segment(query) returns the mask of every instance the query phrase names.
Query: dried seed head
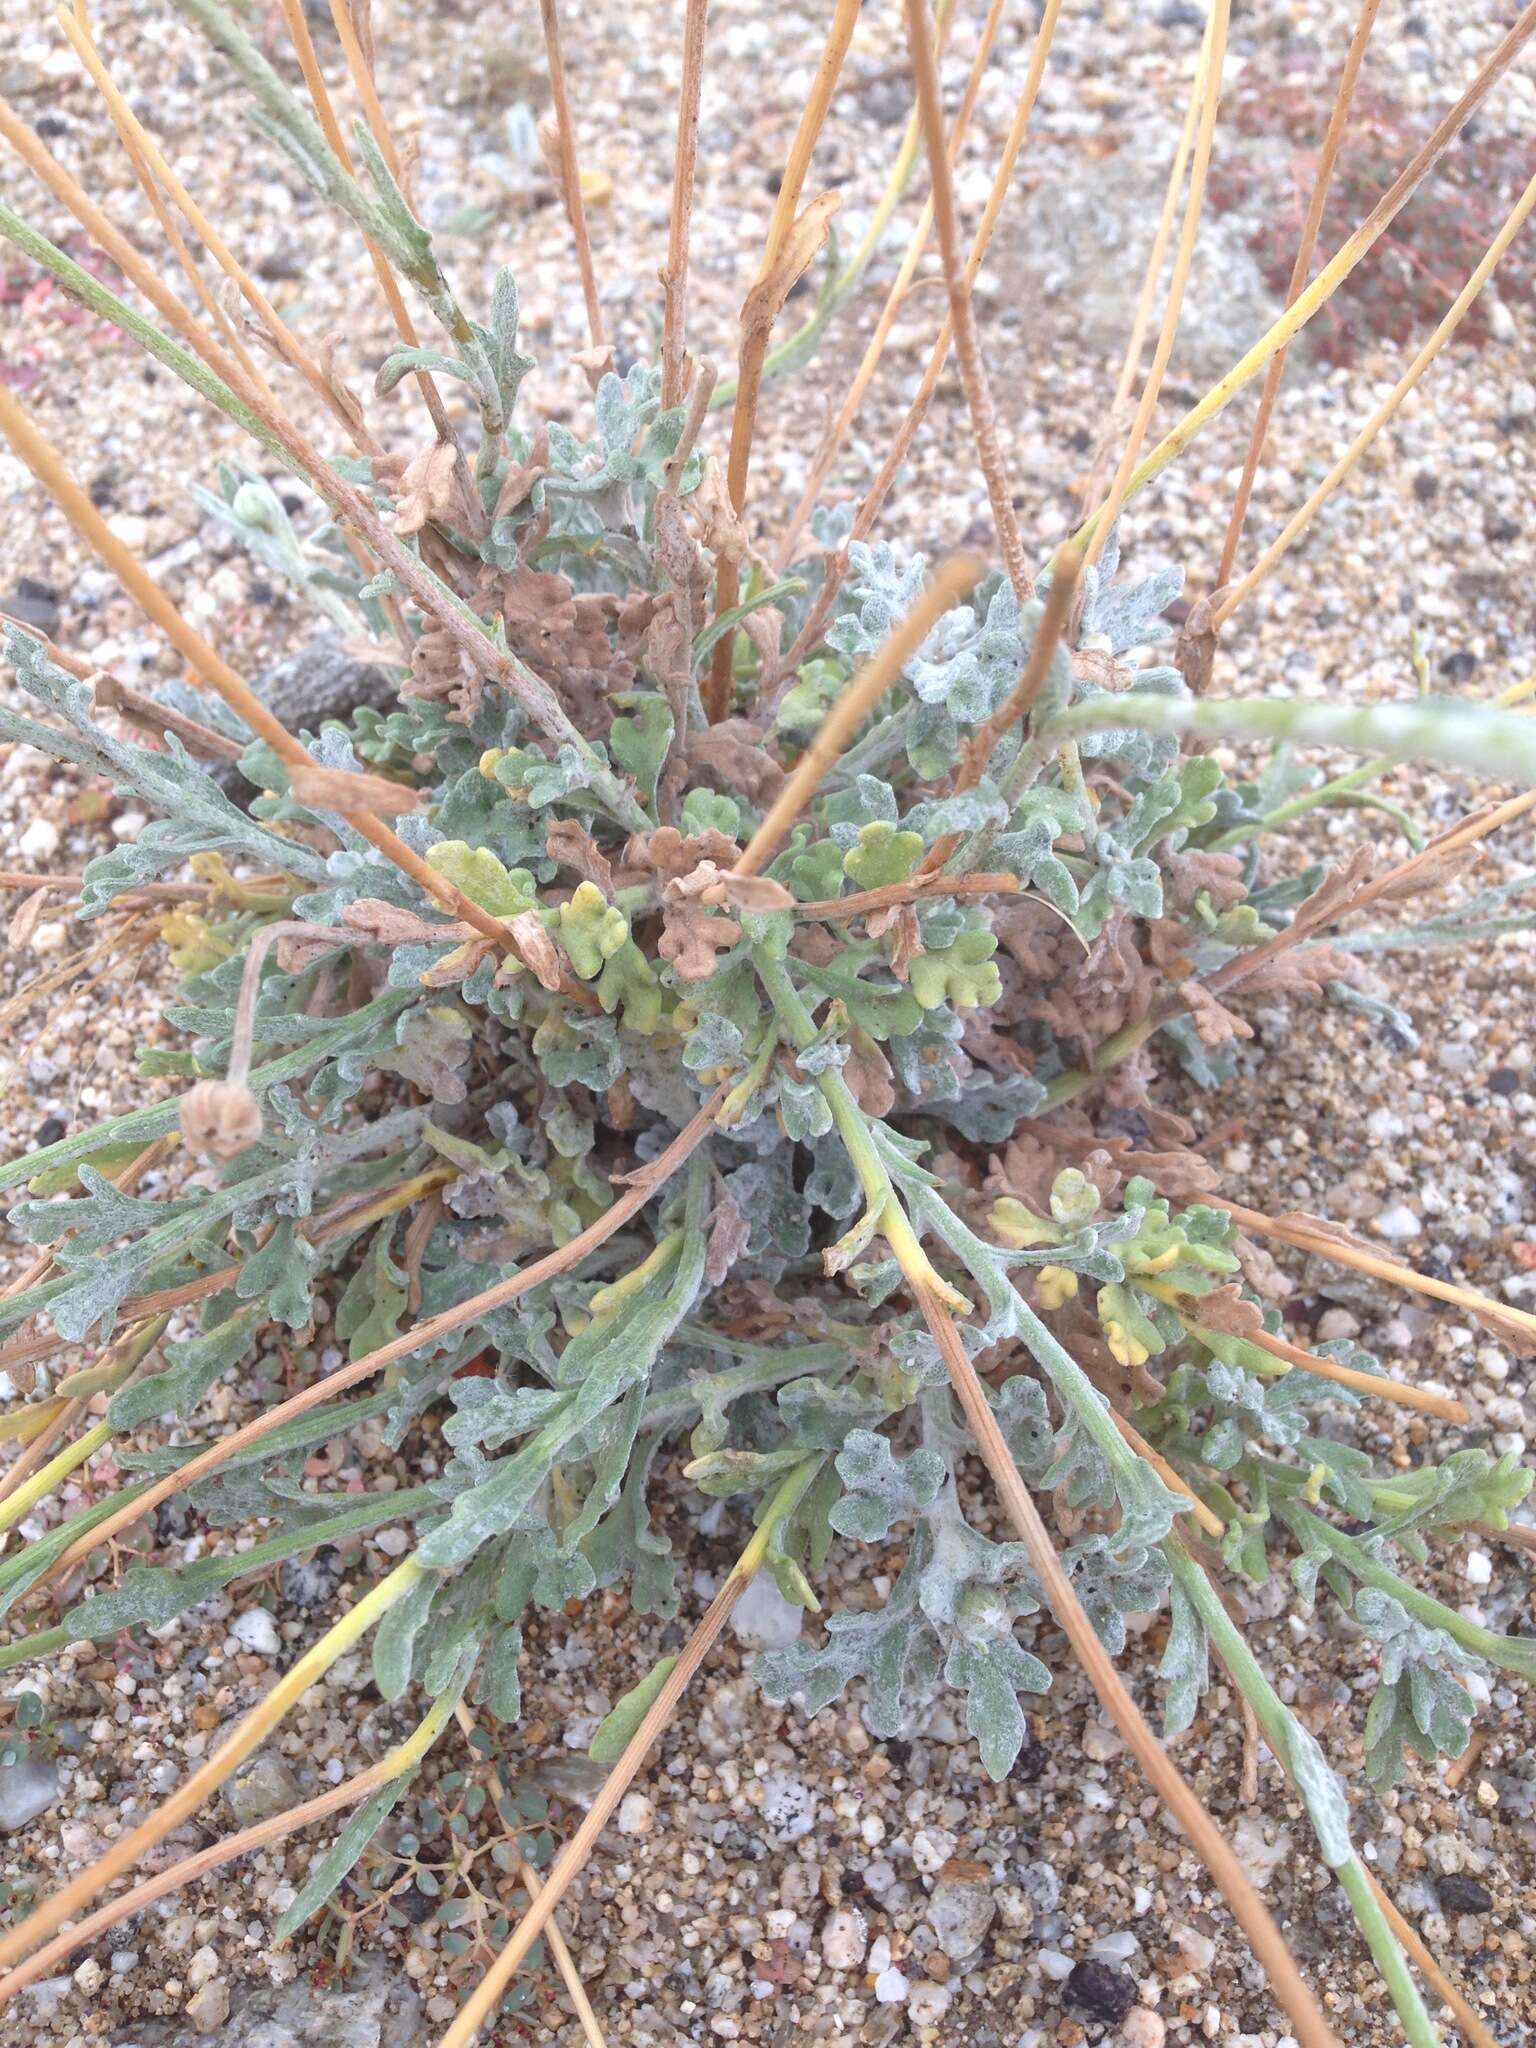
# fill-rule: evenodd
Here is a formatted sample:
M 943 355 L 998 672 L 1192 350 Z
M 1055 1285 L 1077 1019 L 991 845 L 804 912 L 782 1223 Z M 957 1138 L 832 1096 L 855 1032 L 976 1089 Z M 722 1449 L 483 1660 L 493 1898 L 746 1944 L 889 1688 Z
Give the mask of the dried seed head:
M 208 1080 L 196 1084 L 180 1099 L 180 1129 L 184 1141 L 190 1149 L 219 1160 L 230 1160 L 250 1148 L 262 1136 L 263 1122 L 257 1099 L 243 1082 Z

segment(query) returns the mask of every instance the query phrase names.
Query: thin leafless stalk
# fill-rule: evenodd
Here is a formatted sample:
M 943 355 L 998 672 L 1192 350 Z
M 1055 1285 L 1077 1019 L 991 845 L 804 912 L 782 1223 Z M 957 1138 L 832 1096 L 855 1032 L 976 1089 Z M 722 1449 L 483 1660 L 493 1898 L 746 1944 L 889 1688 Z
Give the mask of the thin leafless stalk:
M 1161 279 L 1179 197 L 1183 187 L 1203 95 L 1207 45 L 1203 36 L 1195 81 L 1187 102 L 1183 124 L 1173 157 L 1116 388 L 1080 496 L 1080 511 L 1085 513 L 1096 497 L 1111 437 L 1119 431 L 1124 411 L 1141 365 L 1146 335 Z
M 694 201 L 700 106 L 708 0 L 686 0 L 682 64 L 667 257 L 663 273 L 662 407 L 671 408 L 682 402 L 685 384 L 687 292 L 692 213 Z
M 1119 517 L 1156 405 L 1178 330 L 1184 295 L 1195 249 L 1221 93 L 1230 5 L 1230 0 L 1212 0 L 1194 90 L 1200 106 L 1183 221 L 1158 340 L 1116 474 L 1101 515 L 1088 542 L 1084 567 L 1093 565 Z
M 1358 432 L 1348 449 L 1243 578 L 1226 592 L 1214 611 L 1214 625 L 1219 630 L 1248 595 L 1276 565 L 1366 453 L 1460 325 L 1536 205 L 1536 180 L 1534 176 L 1456 299 L 1391 391 Z
M 356 411 L 347 404 L 213 226 L 116 87 L 84 29 L 74 17 L 60 8 L 55 16 L 109 110 L 113 123 L 127 146 L 129 138 L 163 191 L 175 203 L 197 238 L 236 287 L 266 331 L 279 355 L 302 376 L 363 453 L 379 453 L 378 444 Z
M 543 1886 L 502 1951 L 439 2042 L 438 2048 L 467 2048 L 498 2005 L 510 1981 L 551 1918 L 555 1906 L 584 1865 L 652 1746 L 666 1727 L 684 1693 L 736 1605 L 761 1566 L 776 1527 L 797 1498 L 822 1459 L 814 1457 L 787 1480 L 768 1507 L 757 1530 L 721 1586 L 606 1780 L 581 1824 L 549 1868 Z
M 810 94 L 790 149 L 772 213 L 762 263 L 743 307 L 738 372 L 726 482 L 732 507 L 739 516 L 744 511 L 764 362 L 775 318 L 789 290 L 818 247 L 832 206 L 816 211 L 818 201 L 800 215 L 800 198 L 817 138 L 823 126 L 860 10 L 861 0 L 837 0 Z M 718 642 L 703 690 L 705 717 L 713 724 L 729 713 L 735 637 L 727 632 Z M 737 606 L 741 594 L 736 560 L 724 556 L 717 569 L 715 617 L 720 618 Z
M 572 2002 L 588 2048 L 607 2048 L 607 2043 L 560 1925 L 552 1913 L 545 1925 L 545 1936 Z M 530 1900 L 536 1902 L 543 1890 L 543 1881 L 526 1857 L 519 1856 L 517 1874 Z M 477 1731 L 477 1725 L 470 1710 L 461 1699 L 454 1708 L 456 1721 L 467 1740 L 472 1740 Z M 499 1806 L 507 1801 L 506 1785 L 492 1762 L 486 1770 L 493 1795 Z
M 1286 307 L 1293 304 L 1308 280 L 1336 163 L 1352 103 L 1358 76 L 1382 0 L 1362 0 L 1360 13 L 1346 54 L 1321 149 L 1286 296 Z M 1216 578 L 1216 589 L 1222 589 L 1230 578 L 1247 513 L 1254 480 L 1278 394 L 1288 352 L 1283 346 L 1270 360 L 1257 409 L 1242 472 L 1232 506 Z
M 403 167 L 376 85 L 371 49 L 365 49 L 354 18 L 351 0 L 329 0 L 332 21 L 343 50 L 352 84 L 362 103 L 370 132 L 396 182 L 401 182 Z
M 86 1908 L 115 1879 L 129 1871 L 170 1832 L 197 1811 L 265 1739 L 307 1689 L 419 1579 L 422 1569 L 409 1557 L 359 1599 L 355 1606 L 283 1674 L 257 1706 L 250 1710 L 220 1747 L 134 1828 L 118 1838 L 88 1868 L 32 1907 L 27 1917 L 0 1938 L 0 1964 L 10 1966 Z
M 269 403 L 276 404 L 276 397 L 243 343 L 232 321 L 209 287 L 144 156 L 128 130 L 113 118 L 119 141 L 158 222 L 201 306 L 252 383 L 261 390 Z M 89 25 L 81 14 L 80 27 L 85 33 Z
M 606 346 L 600 298 L 593 263 L 572 118 L 568 96 L 557 0 L 539 0 L 557 132 L 564 203 L 573 237 L 587 315 L 590 342 L 595 349 Z
M 931 193 L 923 205 L 896 276 L 889 289 L 873 333 L 840 408 L 824 429 L 799 501 L 779 541 L 775 562 L 780 575 L 791 562 L 805 527 L 819 501 L 828 474 L 850 430 L 878 366 L 932 230 L 935 204 Z M 949 163 L 957 162 L 1001 21 L 1004 0 L 991 0 L 968 74 L 966 86 L 948 137 Z
M 340 163 L 350 173 L 354 166 L 321 71 L 302 0 L 280 0 L 295 52 L 317 118 L 328 143 Z M 419 346 L 419 336 L 395 276 L 381 250 L 370 237 L 363 237 L 378 284 L 404 345 Z M 440 393 L 431 373 L 423 369 L 414 374 L 438 440 L 448 442 L 456 439 Z
M 1393 1259 L 1385 1258 L 1328 1231 L 1311 1229 L 1302 1218 L 1273 1218 L 1210 1194 L 1201 1198 L 1231 1214 L 1243 1230 L 1278 1240 L 1311 1255 L 1468 1310 L 1491 1321 L 1507 1325 L 1527 1335 L 1536 1337 L 1536 1315 L 1483 1293 L 1426 1275 Z
M 1025 80 L 992 183 L 988 201 L 974 238 L 966 272 L 967 287 L 973 289 L 1003 205 L 1012 185 L 1061 10 L 1062 0 L 1046 0 Z M 857 510 L 850 540 L 864 540 L 873 529 L 939 383 L 953 334 L 953 321 L 947 312 L 921 381 L 879 473 Z M 846 547 L 829 560 L 824 583 L 802 629 L 789 650 L 764 678 L 757 719 L 767 719 L 799 663 L 817 646 L 842 589 L 848 566 Z
M 1350 1387 L 1360 1393 L 1463 1425 L 1470 1419 L 1463 1403 L 1409 1383 L 1387 1379 L 1383 1375 L 1363 1372 L 1274 1336 L 1264 1331 L 1245 1332 L 1245 1339 L 1288 1365 Z
M 1418 152 L 1318 275 L 1247 352 L 1163 438 L 1134 471 L 1124 495 L 1132 496 L 1181 455 L 1192 440 L 1309 320 L 1368 253 L 1536 31 L 1536 0 L 1530 0 L 1457 103 L 1443 116 Z M 1101 506 L 1082 522 L 1072 539 L 1085 543 L 1102 519 L 1106 507 Z
M 909 1284 L 945 1362 L 953 1388 L 979 1450 L 1056 1617 L 1097 1694 L 1152 1785 L 1219 1885 L 1268 1977 L 1303 2048 L 1340 2048 L 1316 2001 L 1301 1978 L 1283 1938 L 1238 1859 L 1145 1720 L 1085 1612 L 1014 1461 L 950 1313 L 925 1279 L 908 1276 Z
M 927 0 L 906 0 L 908 42 L 929 162 L 933 201 L 956 349 L 977 452 L 1009 579 L 1021 604 L 1033 596 L 1034 585 L 1027 566 L 1012 500 L 1012 490 L 997 433 L 995 409 L 977 335 L 969 278 L 962 258 L 952 174 L 947 148 Z

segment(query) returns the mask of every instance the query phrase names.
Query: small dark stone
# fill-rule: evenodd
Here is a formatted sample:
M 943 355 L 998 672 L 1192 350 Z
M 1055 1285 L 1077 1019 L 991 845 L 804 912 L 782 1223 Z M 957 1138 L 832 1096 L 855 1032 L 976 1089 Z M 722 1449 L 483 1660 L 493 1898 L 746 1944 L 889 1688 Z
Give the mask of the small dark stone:
M 1422 470 L 1415 474 L 1412 486 L 1416 497 L 1422 502 L 1427 503 L 1437 496 L 1440 486 L 1439 478 L 1432 471 Z
M 432 1918 L 440 1902 L 419 1889 L 414 1883 L 391 1895 L 391 1904 L 400 1911 L 412 1926 L 421 1926 Z
M 1488 1888 L 1476 1880 L 1464 1875 L 1448 1875 L 1436 1879 L 1436 1892 L 1441 1907 L 1448 1912 L 1477 1915 L 1489 1912 L 1493 1906 L 1493 1898 Z
M 284 1603 L 301 1610 L 326 1606 L 340 1584 L 342 1573 L 337 1546 L 327 1544 L 317 1549 L 311 1557 L 284 1561 L 280 1574 L 280 1591 Z
M 268 250 L 258 261 L 256 267 L 258 275 L 264 280 L 270 282 L 294 281 L 303 277 L 304 267 L 296 251 L 289 245 Z
M 1521 529 L 1518 523 L 1506 517 L 1494 516 L 1485 520 L 1484 531 L 1485 539 L 1491 544 L 1500 544 L 1512 541 L 1519 537 Z
M 35 133 L 44 141 L 53 141 L 69 133 L 70 125 L 68 121 L 51 114 L 44 114 L 38 118 L 34 124 Z
M 1520 1078 L 1515 1070 L 1505 1067 L 1500 1067 L 1491 1071 L 1487 1080 L 1489 1090 L 1499 1096 L 1508 1097 L 1516 1093 L 1520 1086 Z
M 1447 680 L 1454 683 L 1468 681 L 1475 675 L 1479 666 L 1479 658 L 1468 649 L 1456 649 L 1444 656 L 1440 664 L 1440 673 Z
M 1 604 L 0 608 L 25 625 L 33 627 L 51 639 L 57 635 L 61 622 L 61 610 L 57 594 L 45 584 L 29 576 L 21 576 Z
M 290 656 L 258 673 L 253 680 L 256 692 L 289 731 L 317 733 L 327 721 L 344 722 L 363 706 L 387 713 L 400 707 L 396 683 L 387 670 L 362 661 L 349 654 L 333 634 L 320 634 Z M 245 807 L 257 794 L 233 763 L 218 763 L 210 771 L 232 800 Z
M 769 1844 L 760 1837 L 732 1822 L 726 1826 L 720 1837 L 717 1845 L 721 1856 L 736 1865 L 749 1861 L 753 1862 L 766 1860 L 772 1854 Z
M 1200 6 L 1193 4 L 1193 0 L 1169 0 L 1167 4 L 1158 12 L 1158 24 L 1166 28 L 1188 28 L 1203 27 L 1205 22 L 1205 12 Z
M 1043 1774 L 1049 1761 L 1049 1752 L 1045 1744 L 1031 1738 L 1023 1744 L 1010 1775 L 1025 1783 L 1038 1781 Z
M 66 1120 L 58 1115 L 51 1115 L 39 1126 L 36 1136 L 36 1142 L 41 1149 L 56 1144 L 66 1136 L 68 1128 Z
M 163 1545 L 183 1540 L 193 1533 L 196 1518 L 190 1504 L 180 1497 L 174 1496 L 160 1504 L 155 1511 L 155 1536 L 158 1544 Z
M 909 1740 L 894 1737 L 885 1739 L 883 1744 L 888 1759 L 900 1769 L 905 1767 L 910 1758 L 912 1746 Z
M 321 634 L 294 655 L 260 672 L 254 681 L 257 691 L 272 712 L 291 730 L 317 732 L 325 721 L 347 719 L 363 705 L 385 712 L 398 708 L 398 689 L 387 671 L 356 659 L 332 636 Z
M 1072 431 L 1068 438 L 1070 447 L 1077 453 L 1087 453 L 1093 445 L 1093 437 L 1087 426 L 1079 426 Z
M 1122 2022 L 1137 2000 L 1136 1982 L 1128 1972 L 1094 1959 L 1086 1959 L 1076 1963 L 1066 1981 L 1065 1990 L 1067 1998 L 1081 2010 L 1093 2017 L 1114 2024 Z

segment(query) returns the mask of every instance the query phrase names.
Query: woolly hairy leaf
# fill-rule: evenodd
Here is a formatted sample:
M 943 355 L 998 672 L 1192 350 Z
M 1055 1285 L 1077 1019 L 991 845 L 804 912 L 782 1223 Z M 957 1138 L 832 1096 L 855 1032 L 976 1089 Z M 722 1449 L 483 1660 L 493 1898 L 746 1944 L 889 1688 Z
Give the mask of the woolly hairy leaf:
M 678 1662 L 675 1654 L 661 1657 L 637 1684 L 625 1693 L 594 1734 L 588 1752 L 594 1763 L 617 1763 Z
M 213 1384 L 248 1352 L 262 1312 L 254 1307 L 239 1310 L 204 1330 L 195 1338 L 165 1346 L 170 1368 L 133 1383 L 115 1395 L 108 1416 L 114 1429 L 127 1430 L 152 1416 L 166 1414 L 189 1415 Z

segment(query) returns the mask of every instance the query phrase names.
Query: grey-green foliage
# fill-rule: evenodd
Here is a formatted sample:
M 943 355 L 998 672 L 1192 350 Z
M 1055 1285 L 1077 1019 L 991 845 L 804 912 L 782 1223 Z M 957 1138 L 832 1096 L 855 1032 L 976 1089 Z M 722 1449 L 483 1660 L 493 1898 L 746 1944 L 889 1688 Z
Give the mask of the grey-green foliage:
M 86 773 L 107 776 L 118 790 L 133 794 L 158 813 L 134 840 L 92 861 L 83 903 L 87 913 L 103 909 L 123 890 L 154 881 L 179 868 L 191 854 L 214 851 L 242 856 L 263 868 L 279 867 L 316 880 L 325 872 L 322 860 L 308 849 L 277 838 L 247 816 L 168 732 L 161 751 L 116 737 L 96 713 L 91 688 L 49 661 L 39 641 L 9 624 L 0 630 L 5 656 L 21 686 L 46 712 L 64 721 L 64 731 L 0 704 L 0 734 L 72 763 Z
M 931 1696 L 937 1678 L 965 1693 L 967 1722 L 989 1774 L 1000 1779 L 1009 1771 L 1027 1732 L 1017 1693 L 1046 1690 L 1050 1674 L 1013 1636 L 1013 1622 L 1039 1608 L 1038 1591 L 1022 1545 L 990 1543 L 964 1520 L 951 1464 L 953 1437 L 930 1402 L 925 1409 L 925 1434 L 946 1446 L 941 1450 L 926 1445 L 897 1460 L 885 1438 L 863 1430 L 851 1431 L 835 1463 L 845 1491 L 828 1516 L 833 1530 L 863 1543 L 883 1543 L 896 1522 L 910 1526 L 906 1561 L 889 1599 L 873 1611 L 832 1616 L 824 1647 L 801 1646 L 763 1654 L 755 1662 L 756 1677 L 772 1699 L 800 1695 L 808 1712 L 817 1712 L 859 1677 L 866 1685 L 865 1719 L 874 1734 L 902 1734 Z
M 1020 1696 L 1046 1688 L 1027 1549 L 989 1530 L 940 1352 L 911 1292 L 916 1259 L 968 1304 L 956 1323 L 1025 1481 L 1074 1517 L 1062 1564 L 1104 1645 L 1125 1653 L 1130 1616 L 1168 1606 L 1167 1725 L 1189 1725 L 1228 1623 L 1179 1538 L 1194 1495 L 1218 1521 L 1224 1569 L 1341 1602 L 1382 1648 L 1366 1734 L 1377 1773 L 1466 1740 L 1459 1665 L 1531 1673 L 1532 1655 L 1435 1601 L 1412 1578 L 1434 1543 L 1517 1510 L 1530 1476 L 1474 1448 L 1383 1471 L 1354 1438 L 1354 1397 L 1264 1349 L 1279 1320 L 1246 1278 L 1231 1217 L 1156 1184 L 1190 1165 L 1177 1119 L 1146 1093 L 1155 1067 L 1214 1088 L 1246 1057 L 1240 991 L 1209 984 L 1312 910 L 1293 964 L 1403 1034 L 1394 1005 L 1342 958 L 1499 935 L 1525 924 L 1528 877 L 1387 935 L 1311 930 L 1322 868 L 1260 867 L 1272 825 L 1316 801 L 1372 801 L 1373 766 L 1319 787 L 1288 743 L 1320 741 L 1528 776 L 1536 757 L 1526 720 L 1435 700 L 1366 709 L 1198 698 L 1156 657 L 1179 572 L 1124 578 L 1111 534 L 1030 714 L 961 779 L 962 752 L 1019 683 L 1046 613 L 994 574 L 944 614 L 820 784 L 752 889 L 726 878 L 823 714 L 922 594 L 924 562 L 858 543 L 822 640 L 768 702 L 762 650 L 792 644 L 849 534 L 848 515 L 819 515 L 809 552 L 718 620 L 709 589 L 728 530 L 700 450 L 674 464 L 687 417 L 643 361 L 598 376 L 590 424 L 514 421 L 529 371 L 513 277 L 496 275 L 484 325 L 463 310 L 434 241 L 363 130 L 353 175 L 239 20 L 216 0 L 180 0 L 254 95 L 256 124 L 390 259 L 437 327 L 378 366 L 374 391 L 404 407 L 415 371 L 463 385 L 478 417 L 471 455 L 396 567 L 362 581 L 336 523 L 293 515 L 257 475 L 229 469 L 207 509 L 346 634 L 376 644 L 402 623 L 400 703 L 304 737 L 320 768 L 384 775 L 415 792 L 398 838 L 518 942 L 485 944 L 355 828 L 298 796 L 290 769 L 221 707 L 202 714 L 243 747 L 248 813 L 179 747 L 122 741 L 33 639 L 8 631 L 5 652 L 41 716 L 0 707 L 0 731 L 129 791 L 160 815 L 135 841 L 90 863 L 83 898 L 93 916 L 204 854 L 224 877 L 181 940 L 185 979 L 144 1071 L 188 1081 L 226 1073 L 254 935 L 277 915 L 326 929 L 313 953 L 267 960 L 250 1015 L 261 1141 L 163 1192 L 113 1190 L 119 1147 L 172 1129 L 176 1104 L 152 1105 L 0 1170 L 0 1186 L 42 1177 L 12 1219 L 57 1269 L 0 1307 L 0 1331 L 44 1311 L 66 1340 L 106 1334 L 132 1297 L 234 1270 L 110 1408 L 117 1432 L 169 1420 L 170 1440 L 116 1444 L 125 1471 L 174 1474 L 193 1454 L 211 1390 L 281 1325 L 298 1350 L 334 1339 L 355 1372 L 388 1346 L 388 1378 L 249 1441 L 190 1495 L 211 1526 L 269 1525 L 255 1550 L 135 1568 L 68 1617 L 82 1631 L 163 1625 L 237 1576 L 389 1518 L 411 1526 L 421 1576 L 376 1630 L 372 1671 L 385 1699 L 471 1697 L 488 1718 L 516 1719 L 527 1614 L 621 1587 L 642 1615 L 681 1612 L 676 1560 L 700 1496 L 756 1502 L 779 1587 L 808 1606 L 835 1545 L 905 1553 L 892 1587 L 828 1615 L 822 1634 L 757 1660 L 763 1685 L 814 1713 L 855 1684 L 877 1735 L 915 1729 L 953 1687 L 988 1771 L 1006 1774 L 1025 1734 Z M 366 1423 L 423 1481 L 338 1504 L 304 1477 L 307 1451 Z M 1244 1665 L 1237 1678 L 1297 1774 L 1331 1866 L 1353 1869 L 1340 1796 L 1311 1742 Z M 649 1166 L 719 1087 L 729 1105 L 682 1171 L 609 1234 L 616 1176 Z M 242 403 L 47 246 L 49 271 L 238 419 Z M 342 1884 L 406 1782 L 378 1790 L 313 1873 L 286 1926 Z M 591 1229 L 557 1274 L 397 1356 L 420 1321 L 460 1307 Z M 0 1564 L 0 1603 L 12 1605 L 99 1516 L 91 1507 Z M 1233 781 L 1183 734 L 1281 742 L 1251 781 Z M 334 468 L 394 528 L 393 466 L 354 453 Z M 731 722 L 705 734 L 698 678 L 728 644 Z M 643 1714 L 655 1673 L 628 1691 L 601 1743 L 610 1752 Z M 486 636 L 483 662 L 449 644 L 445 622 Z M 1088 1092 L 1114 1072 L 1113 1111 Z

